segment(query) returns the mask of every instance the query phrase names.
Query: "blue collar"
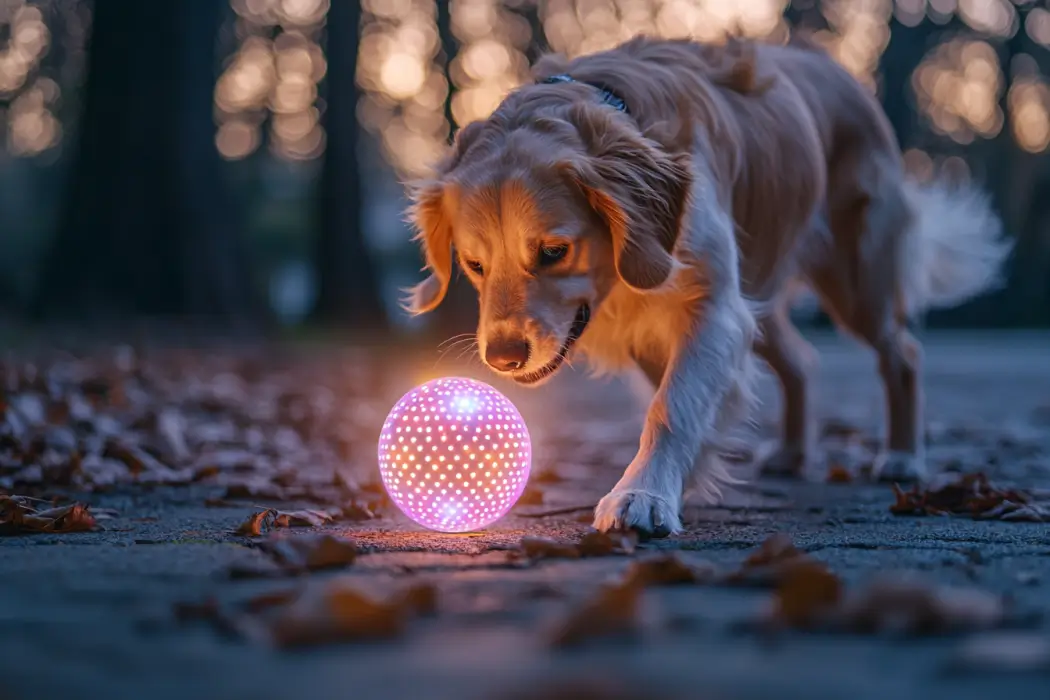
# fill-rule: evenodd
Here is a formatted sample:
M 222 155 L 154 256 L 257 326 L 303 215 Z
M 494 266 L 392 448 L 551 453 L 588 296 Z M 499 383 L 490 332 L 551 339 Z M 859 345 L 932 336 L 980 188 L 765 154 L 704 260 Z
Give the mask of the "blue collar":
M 558 74 L 545 78 L 540 82 L 544 84 L 573 83 L 580 82 L 588 85 L 598 90 L 603 102 L 626 114 L 629 113 L 625 100 L 613 91 L 603 84 L 576 80 L 567 74 Z

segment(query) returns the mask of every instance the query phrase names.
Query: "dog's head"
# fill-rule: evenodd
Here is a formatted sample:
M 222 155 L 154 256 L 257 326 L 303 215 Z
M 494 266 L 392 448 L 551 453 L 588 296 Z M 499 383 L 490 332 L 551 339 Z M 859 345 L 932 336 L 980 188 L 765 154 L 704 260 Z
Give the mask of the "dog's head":
M 629 118 L 603 105 L 577 101 L 527 115 L 507 109 L 461 130 L 450 158 L 439 168 L 437 177 L 415 187 L 410 217 L 417 227 L 430 276 L 412 290 L 406 305 L 413 314 L 431 311 L 444 299 L 455 259 L 479 293 L 480 318 L 477 336 L 480 355 L 490 368 L 523 384 L 538 384 L 555 373 L 613 287 L 621 283 L 641 293 L 657 290 L 668 281 L 677 266 L 673 254 L 691 182 L 687 155 L 670 155 L 638 131 Z

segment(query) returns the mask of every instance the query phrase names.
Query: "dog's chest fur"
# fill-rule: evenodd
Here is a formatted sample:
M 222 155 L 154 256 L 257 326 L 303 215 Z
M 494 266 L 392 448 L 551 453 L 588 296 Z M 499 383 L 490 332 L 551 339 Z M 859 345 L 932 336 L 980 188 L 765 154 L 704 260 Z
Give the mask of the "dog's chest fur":
M 679 343 L 685 329 L 693 324 L 699 307 L 696 292 L 690 293 L 686 285 L 674 284 L 667 292 L 640 294 L 618 284 L 603 302 L 578 345 L 596 374 L 603 374 L 623 371 L 642 361 L 653 365 L 664 366 L 669 359 L 668 354 Z M 693 270 L 685 269 L 678 273 L 683 280 L 692 276 Z

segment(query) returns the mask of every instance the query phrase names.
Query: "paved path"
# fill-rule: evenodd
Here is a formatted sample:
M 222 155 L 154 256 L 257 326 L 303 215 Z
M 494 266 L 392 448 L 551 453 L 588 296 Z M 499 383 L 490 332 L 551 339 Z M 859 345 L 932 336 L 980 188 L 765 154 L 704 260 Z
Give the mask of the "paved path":
M 1050 698 L 1050 672 L 1013 674 L 952 671 L 948 665 L 967 639 L 957 635 L 921 640 L 849 635 L 790 633 L 774 642 L 741 628 L 770 603 L 766 590 L 711 586 L 656 588 L 645 591 L 640 638 L 554 652 L 542 642 L 545 631 L 628 566 L 633 557 L 552 560 L 524 566 L 510 550 L 524 534 L 572 540 L 586 527 L 574 514 L 538 519 L 523 516 L 532 511 L 592 504 L 615 481 L 636 439 L 640 413 L 621 385 L 567 377 L 548 390 L 512 394 L 533 427 L 538 468 L 551 467 L 569 480 L 547 490 L 544 506 L 523 509 L 483 535 L 455 536 L 420 533 L 394 518 L 325 528 L 357 540 L 368 551 L 346 570 L 285 580 L 230 578 L 230 567 L 273 566 L 265 554 L 229 532 L 253 510 L 250 505 L 206 508 L 201 503 L 216 490 L 203 485 L 85 495 L 87 503 L 120 511 L 102 533 L 0 537 L 0 698 L 47 700 L 72 697 L 141 700 L 283 697 L 418 698 L 460 700 L 515 697 L 586 698 L 582 690 L 552 690 L 560 681 L 597 679 L 612 688 L 602 698 L 822 698 Z M 687 507 L 686 534 L 641 547 L 635 558 L 652 550 L 677 549 L 684 561 L 733 567 L 770 534 L 785 532 L 853 586 L 887 570 L 915 569 L 942 583 L 975 586 L 1012 597 L 1018 610 L 1050 615 L 1050 524 L 896 517 L 887 512 L 893 496 L 887 486 L 824 483 L 824 468 L 816 464 L 807 483 L 765 480 L 729 497 L 726 507 Z M 1029 488 L 1050 488 L 1050 335 L 938 336 L 927 339 L 927 394 L 931 465 L 985 471 L 995 479 Z M 230 605 L 264 591 L 322 584 L 343 578 L 376 595 L 388 595 L 416 581 L 433 582 L 439 591 L 437 616 L 416 620 L 404 636 L 389 642 L 284 652 L 221 636 L 208 624 L 178 624 L 172 606 L 213 596 Z M 882 410 L 871 357 L 848 343 L 821 336 L 819 416 L 853 423 L 874 435 Z M 776 404 L 767 381 L 765 415 L 775 415 Z M 1035 621 L 1035 632 L 1050 638 L 1050 623 Z

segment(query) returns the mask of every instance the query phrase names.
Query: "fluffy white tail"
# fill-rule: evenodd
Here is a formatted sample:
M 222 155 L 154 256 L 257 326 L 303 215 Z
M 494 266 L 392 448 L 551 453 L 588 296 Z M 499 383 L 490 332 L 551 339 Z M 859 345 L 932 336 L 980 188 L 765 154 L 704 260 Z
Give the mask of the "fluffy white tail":
M 915 218 L 901 257 L 902 271 L 902 305 L 909 316 L 931 309 L 955 306 L 1001 284 L 1000 274 L 1002 265 L 1011 250 L 1011 243 L 1003 239 L 1001 222 L 992 210 L 987 194 L 974 187 L 941 183 L 923 184 L 908 182 L 903 190 Z

